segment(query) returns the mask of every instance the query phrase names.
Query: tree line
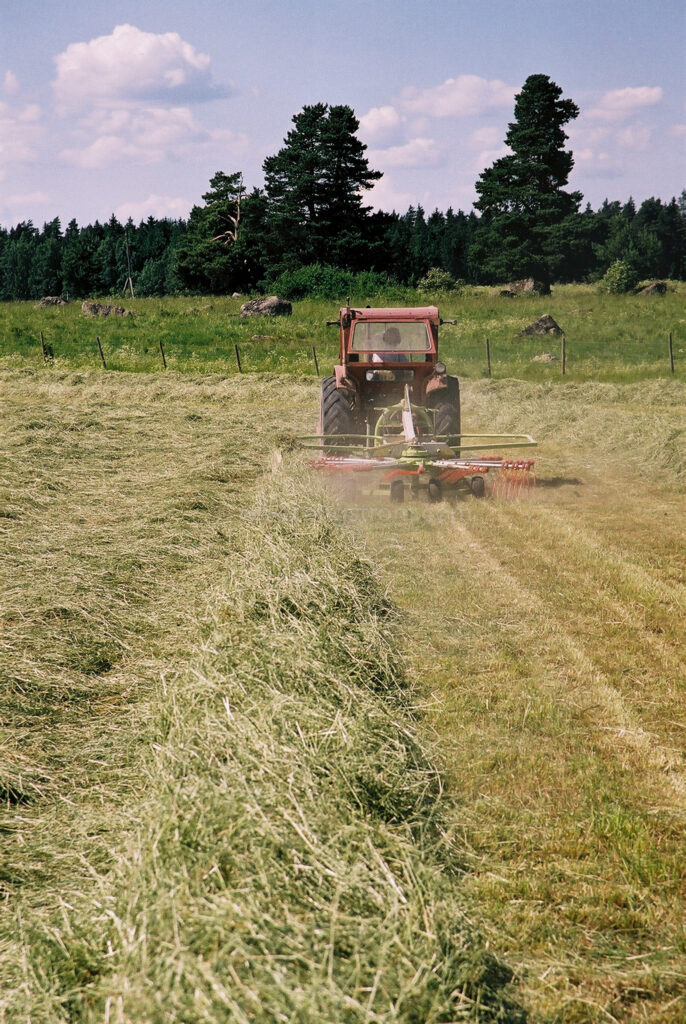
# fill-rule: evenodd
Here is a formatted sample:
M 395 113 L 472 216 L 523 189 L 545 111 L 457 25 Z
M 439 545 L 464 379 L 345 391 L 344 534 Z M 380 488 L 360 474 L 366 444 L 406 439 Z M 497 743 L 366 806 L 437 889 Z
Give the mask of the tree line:
M 0 300 L 14 300 L 60 295 L 77 298 L 121 292 L 130 275 L 138 295 L 207 294 L 276 290 L 289 299 L 313 292 L 338 297 L 355 278 L 369 292 L 388 284 L 449 286 L 456 282 L 490 284 L 530 276 L 549 282 L 594 281 L 621 264 L 627 284 L 648 278 L 686 279 L 686 192 L 668 202 L 652 197 L 637 204 L 605 201 L 599 209 L 583 208 L 581 193 L 565 191 L 574 155 L 565 149 L 567 123 L 578 115 L 578 107 L 546 75 L 531 75 L 515 99 L 514 117 L 505 138 L 510 151 L 478 176 L 476 211 L 426 211 L 419 205 L 401 213 L 372 212 L 363 196 L 382 175 L 369 167 L 355 114 L 347 105 L 312 104 L 296 114 L 281 151 L 263 161 L 264 186 L 247 191 L 241 172 L 217 172 L 187 220 L 155 219 L 121 224 L 116 217 L 81 228 L 73 219 L 64 231 L 58 218 L 38 229 L 29 221 L 0 231 Z

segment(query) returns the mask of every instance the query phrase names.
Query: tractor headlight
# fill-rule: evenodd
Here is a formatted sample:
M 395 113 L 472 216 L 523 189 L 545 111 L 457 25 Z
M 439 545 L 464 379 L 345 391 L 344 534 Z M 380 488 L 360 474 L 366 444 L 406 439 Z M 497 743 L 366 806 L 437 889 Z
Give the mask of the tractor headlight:
M 440 375 L 444 375 L 446 372 L 446 365 L 441 362 L 436 362 L 434 369 L 436 374 Z

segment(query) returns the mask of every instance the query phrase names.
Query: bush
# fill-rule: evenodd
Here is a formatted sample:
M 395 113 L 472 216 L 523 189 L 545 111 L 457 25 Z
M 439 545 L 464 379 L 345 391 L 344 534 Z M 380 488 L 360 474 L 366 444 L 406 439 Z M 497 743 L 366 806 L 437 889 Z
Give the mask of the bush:
M 623 294 L 634 288 L 638 282 L 638 275 L 632 266 L 624 260 L 616 260 L 611 264 L 600 283 L 600 290 L 612 294 Z
M 265 291 L 275 291 L 280 297 L 290 300 L 300 300 L 311 296 L 329 299 L 342 299 L 349 294 L 364 295 L 370 297 L 379 293 L 395 283 L 387 274 L 370 271 L 365 271 L 356 273 L 332 266 L 319 264 L 310 264 L 296 269 L 282 272 L 277 277 L 266 282 Z
M 444 291 L 461 289 L 463 282 L 459 282 L 446 270 L 436 267 L 432 267 L 427 271 L 426 275 L 417 282 L 417 289 L 431 291 Z

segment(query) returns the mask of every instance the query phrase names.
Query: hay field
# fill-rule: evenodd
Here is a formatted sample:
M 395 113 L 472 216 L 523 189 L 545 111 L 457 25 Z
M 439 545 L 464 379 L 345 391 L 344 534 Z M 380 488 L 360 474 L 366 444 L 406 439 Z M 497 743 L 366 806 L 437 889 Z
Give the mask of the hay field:
M 684 493 L 686 394 L 678 380 L 624 386 L 475 380 L 464 384 L 464 429 L 528 430 L 540 438 L 538 491 L 529 502 L 447 501 L 439 506 L 344 498 L 314 476 L 291 438 L 313 428 L 319 390 L 312 376 L 112 374 L 53 369 L 1 371 L 0 543 L 2 547 L 0 677 L 0 1022 L 273 1021 L 530 1021 L 571 1024 L 611 1021 L 680 1024 L 686 1015 L 684 707 Z
M 489 951 L 469 914 L 461 881 L 463 850 L 441 796 L 442 783 L 413 707 L 416 697 L 403 672 L 394 613 L 372 566 L 317 482 L 292 462 L 283 428 L 309 429 L 314 396 L 310 380 L 270 378 L 232 379 L 120 374 L 4 372 L 0 491 L 0 540 L 2 544 L 0 679 L 0 1020 L 4 1024 L 74 1022 L 423 1021 L 521 1019 L 508 968 Z
M 376 511 L 366 519 L 370 541 L 391 582 L 391 595 L 401 609 L 411 676 L 424 691 L 427 720 L 435 729 L 447 783 L 469 854 L 465 884 L 493 949 L 516 970 L 520 997 L 536 1021 L 576 1024 L 607 1021 L 679 1023 L 686 1019 L 686 628 L 686 390 L 667 381 L 625 386 L 589 384 L 554 388 L 512 381 L 466 383 L 463 422 L 486 429 L 530 429 L 539 439 L 537 492 L 530 500 L 409 506 L 394 523 Z

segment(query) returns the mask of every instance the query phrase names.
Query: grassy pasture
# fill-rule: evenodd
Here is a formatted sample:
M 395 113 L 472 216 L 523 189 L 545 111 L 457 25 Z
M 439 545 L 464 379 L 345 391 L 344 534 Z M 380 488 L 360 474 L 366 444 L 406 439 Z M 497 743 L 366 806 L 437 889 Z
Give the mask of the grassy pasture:
M 337 331 L 324 324 L 337 316 L 337 303 L 320 300 L 296 302 L 292 318 L 242 320 L 239 315 L 241 300 L 172 298 L 162 299 L 111 300 L 134 311 L 133 318 L 88 319 L 83 316 L 78 302 L 64 308 L 37 309 L 31 302 L 0 305 L 0 365 L 7 367 L 41 366 L 40 331 L 54 351 L 56 368 L 70 369 L 100 366 L 96 337 L 100 336 L 109 369 L 151 372 L 161 368 L 160 340 L 170 368 L 187 373 L 237 373 L 233 345 L 239 345 L 244 371 L 315 374 L 311 348 L 315 344 L 321 368 L 332 364 L 337 352 Z M 467 289 L 461 294 L 402 291 L 382 296 L 353 296 L 353 303 L 410 305 L 436 303 L 444 317 L 458 319 L 457 325 L 443 327 L 441 341 L 444 360 L 461 375 L 479 379 L 487 374 L 485 338 L 490 340 L 493 377 L 542 381 L 560 378 L 560 341 L 556 338 L 519 337 L 520 330 L 544 313 L 550 313 L 567 334 L 567 380 L 626 382 L 669 375 L 668 334 L 672 332 L 677 376 L 683 380 L 686 364 L 686 285 L 678 283 L 663 297 L 599 295 L 591 286 L 557 286 L 550 297 L 499 298 L 484 288 Z M 532 360 L 546 352 L 556 358 L 550 365 Z

